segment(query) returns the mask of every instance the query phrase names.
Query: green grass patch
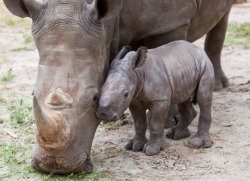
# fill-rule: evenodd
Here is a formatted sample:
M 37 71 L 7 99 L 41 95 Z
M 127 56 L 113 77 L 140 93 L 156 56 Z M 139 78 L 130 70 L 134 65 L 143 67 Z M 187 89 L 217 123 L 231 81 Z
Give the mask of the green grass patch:
M 25 43 L 29 43 L 33 42 L 33 38 L 31 34 L 23 34 L 23 36 Z
M 13 70 L 14 69 L 10 68 L 7 73 L 7 74 L 2 77 L 1 80 L 3 82 L 8 82 L 12 80 L 15 76 L 14 72 L 13 74 Z
M 14 52 L 28 51 L 33 51 L 34 49 L 33 48 L 25 47 L 19 47 L 21 48 L 17 48 L 10 50 Z
M 11 17 L 9 17 L 5 19 L 5 24 L 9 26 L 14 26 L 16 24 L 16 20 L 15 20 Z
M 225 43 L 227 44 L 231 44 L 240 45 L 244 47 L 245 48 L 250 48 L 250 23 L 239 24 L 237 23 L 230 23 L 229 25 L 228 23 L 227 35 L 226 33 Z
M 20 164 L 20 163 L 17 158 L 16 155 L 19 152 L 21 152 L 25 150 L 25 147 L 11 143 L 6 143 L 0 142 L 0 163 L 7 164 Z
M 140 165 L 140 161 L 139 163 L 140 160 L 138 158 L 134 157 L 133 156 L 132 161 L 134 164 L 135 165 Z
M 16 102 L 12 102 L 8 109 L 11 113 L 10 118 L 11 122 L 13 122 L 15 126 L 15 122 L 16 123 L 21 124 L 25 122 L 28 123 L 33 123 L 32 106 L 24 102 L 23 99 L 20 99 L 20 100 Z

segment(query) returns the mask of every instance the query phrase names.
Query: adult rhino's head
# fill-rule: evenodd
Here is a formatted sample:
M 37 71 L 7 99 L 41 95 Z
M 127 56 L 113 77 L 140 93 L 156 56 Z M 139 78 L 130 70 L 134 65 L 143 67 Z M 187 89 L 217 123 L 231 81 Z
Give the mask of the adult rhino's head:
M 114 44 L 111 40 L 115 33 L 114 25 L 118 14 L 122 6 L 122 1 L 118 0 L 4 0 L 6 7 L 15 15 L 22 17 L 30 17 L 32 20 L 32 31 L 34 40 L 39 52 L 40 58 L 36 86 L 34 92 L 34 113 L 37 129 L 36 134 L 38 144 L 34 156 L 32 164 L 34 168 L 42 171 L 62 174 L 83 172 L 84 171 L 92 171 L 93 167 L 90 158 L 90 151 L 94 135 L 99 122 L 95 115 L 97 104 L 99 91 L 105 75 L 105 71 L 108 67 L 110 52 L 110 47 Z

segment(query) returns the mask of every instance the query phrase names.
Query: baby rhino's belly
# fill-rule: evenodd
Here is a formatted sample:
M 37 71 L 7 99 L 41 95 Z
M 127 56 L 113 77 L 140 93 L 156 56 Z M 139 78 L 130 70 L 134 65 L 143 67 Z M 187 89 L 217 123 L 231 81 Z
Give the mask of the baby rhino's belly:
M 174 104 L 178 104 L 187 101 L 195 92 L 197 88 L 198 84 L 197 78 L 194 74 L 194 76 L 189 76 L 191 75 L 183 77 L 183 76 L 173 81 L 172 82 L 172 103 Z

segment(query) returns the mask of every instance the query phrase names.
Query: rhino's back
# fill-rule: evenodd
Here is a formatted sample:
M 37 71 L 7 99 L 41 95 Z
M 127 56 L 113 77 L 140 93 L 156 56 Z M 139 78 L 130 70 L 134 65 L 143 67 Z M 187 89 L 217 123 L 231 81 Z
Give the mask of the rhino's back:
M 168 0 L 124 0 L 124 5 L 120 17 L 120 36 L 126 40 L 123 41 L 129 40 L 136 41 L 152 35 L 161 34 L 172 31 L 174 29 L 183 25 L 188 25 L 191 21 L 195 14 L 197 9 L 197 5 L 196 0 L 180 0 L 176 1 Z
M 197 0 L 198 6 L 198 8 L 195 16 L 190 25 L 188 32 L 188 38 L 187 36 L 188 41 L 192 42 L 200 38 L 211 30 L 222 18 L 229 10 L 230 12 L 231 7 L 233 3 L 233 0 Z
M 187 35 L 187 39 L 192 42 L 196 40 L 204 35 L 216 25 L 225 14 L 226 12 L 230 10 L 233 0 L 180 0 L 176 1 L 170 0 L 124 0 L 123 8 L 120 14 L 119 32 L 120 36 L 120 46 L 126 45 L 143 39 L 151 36 L 165 34 L 177 29 L 178 28 L 187 26 L 183 29 L 186 31 L 188 30 Z M 171 34 L 170 36 L 178 36 L 178 34 L 176 35 Z
M 161 79 L 166 81 L 164 82 L 168 82 L 169 87 L 165 89 L 172 89 L 172 94 L 171 99 L 172 103 L 177 103 L 182 102 L 186 100 L 193 94 L 199 83 L 200 78 L 206 67 L 206 65 L 212 66 L 204 50 L 188 42 L 180 40 L 181 41 L 175 41 L 157 48 L 149 50 L 148 53 L 147 64 L 152 65 L 151 69 L 157 70 L 157 76 L 161 76 L 165 78 Z

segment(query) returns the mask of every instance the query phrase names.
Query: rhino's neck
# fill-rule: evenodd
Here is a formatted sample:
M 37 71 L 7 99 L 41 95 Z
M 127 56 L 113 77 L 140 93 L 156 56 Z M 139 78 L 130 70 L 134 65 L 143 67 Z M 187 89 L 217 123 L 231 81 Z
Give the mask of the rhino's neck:
M 142 92 L 145 79 L 145 74 L 142 68 L 137 68 L 135 69 L 136 77 L 137 77 L 136 80 L 136 88 L 134 96 L 132 102 L 137 99 L 137 98 L 141 93 Z

